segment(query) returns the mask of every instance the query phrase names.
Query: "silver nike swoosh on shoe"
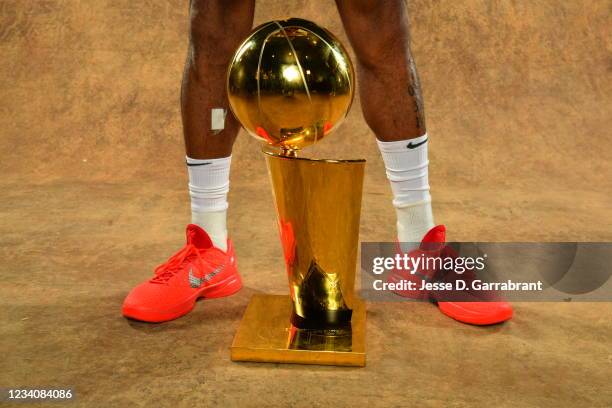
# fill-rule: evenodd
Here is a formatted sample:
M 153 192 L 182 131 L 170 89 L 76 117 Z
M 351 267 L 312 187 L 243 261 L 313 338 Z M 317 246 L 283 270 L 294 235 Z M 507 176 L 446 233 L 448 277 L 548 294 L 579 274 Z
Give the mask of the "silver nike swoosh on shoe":
M 189 274 L 188 278 L 189 278 L 190 287 L 195 288 L 201 288 L 202 284 L 211 280 L 215 276 L 219 273 L 223 271 L 226 265 L 221 265 L 211 272 L 207 274 L 201 278 L 198 278 L 193 275 L 193 270 L 190 266 Z

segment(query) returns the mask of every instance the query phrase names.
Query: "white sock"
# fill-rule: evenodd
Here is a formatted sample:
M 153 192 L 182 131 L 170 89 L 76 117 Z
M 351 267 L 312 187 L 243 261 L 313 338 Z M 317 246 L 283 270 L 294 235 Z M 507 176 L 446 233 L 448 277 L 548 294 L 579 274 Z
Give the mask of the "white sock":
M 206 231 L 217 248 L 227 251 L 227 229 L 226 224 L 228 203 L 227 196 L 229 189 L 229 176 L 231 160 L 231 156 L 223 158 L 215 159 L 194 159 L 186 156 L 189 179 L 189 190 L 191 199 L 192 223 L 198 225 Z
M 406 140 L 390 142 L 377 141 L 385 164 L 387 176 L 390 182 L 394 197 L 393 204 L 396 210 L 398 242 L 415 243 L 412 247 L 418 246 L 422 238 L 434 225 L 428 179 L 428 138 L 426 134 L 417 138 Z M 404 250 L 408 250 L 411 245 L 403 246 Z

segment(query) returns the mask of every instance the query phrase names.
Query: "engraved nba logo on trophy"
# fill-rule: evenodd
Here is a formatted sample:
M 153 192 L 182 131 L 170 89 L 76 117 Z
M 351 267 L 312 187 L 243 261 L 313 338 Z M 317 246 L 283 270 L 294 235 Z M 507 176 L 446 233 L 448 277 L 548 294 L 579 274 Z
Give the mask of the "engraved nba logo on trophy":
M 232 345 L 232 359 L 236 361 L 258 361 L 365 366 L 365 305 L 354 292 L 360 213 L 365 160 L 320 160 L 298 157 L 301 149 L 318 142 L 333 132 L 345 117 L 352 103 L 354 92 L 354 74 L 352 64 L 345 49 L 331 33 L 309 21 L 293 18 L 288 20 L 268 22 L 256 28 L 237 50 L 228 69 L 227 89 L 231 110 L 249 134 L 262 141 L 276 206 L 280 236 L 289 283 L 290 296 L 256 295 L 251 299 Z

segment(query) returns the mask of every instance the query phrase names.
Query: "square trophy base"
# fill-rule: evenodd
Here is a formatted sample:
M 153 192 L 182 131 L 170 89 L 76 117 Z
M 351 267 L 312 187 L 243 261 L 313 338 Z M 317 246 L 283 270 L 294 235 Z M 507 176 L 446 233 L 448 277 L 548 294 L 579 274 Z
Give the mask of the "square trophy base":
M 351 328 L 333 331 L 325 330 L 306 330 L 293 328 L 289 320 L 292 312 L 292 303 L 289 295 L 271 295 L 255 294 L 251 299 L 234 338 L 231 348 L 231 360 L 238 361 L 333 365 L 342 366 L 365 366 L 365 349 L 366 307 L 362 299 L 356 299 L 352 315 Z

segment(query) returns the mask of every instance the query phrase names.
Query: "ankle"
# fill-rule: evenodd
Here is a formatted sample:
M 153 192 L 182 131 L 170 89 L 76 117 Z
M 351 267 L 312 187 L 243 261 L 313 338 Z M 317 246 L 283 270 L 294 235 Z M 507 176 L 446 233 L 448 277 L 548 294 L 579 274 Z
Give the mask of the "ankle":
M 214 246 L 224 251 L 227 251 L 227 230 L 226 223 L 227 213 L 226 209 L 221 211 L 202 212 L 192 211 L 192 223 L 197 225 L 204 229 L 209 236 Z

